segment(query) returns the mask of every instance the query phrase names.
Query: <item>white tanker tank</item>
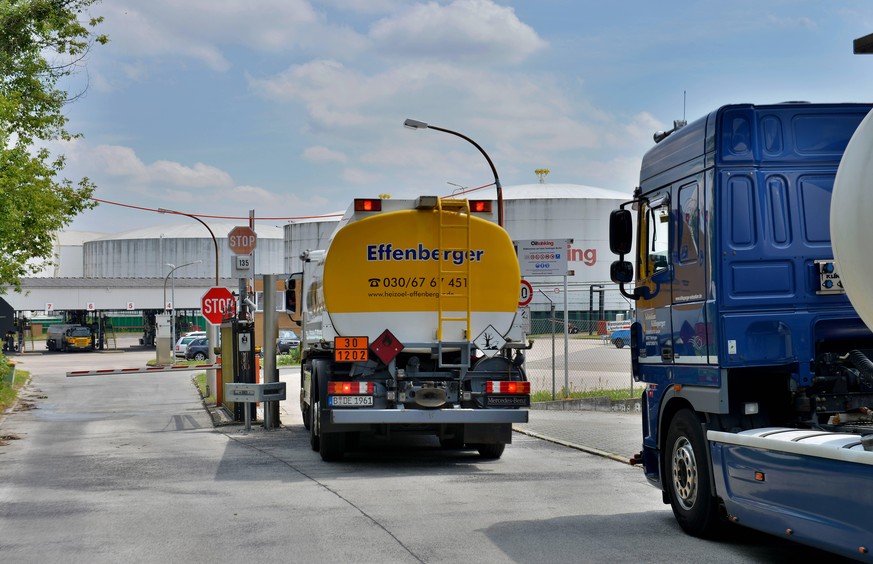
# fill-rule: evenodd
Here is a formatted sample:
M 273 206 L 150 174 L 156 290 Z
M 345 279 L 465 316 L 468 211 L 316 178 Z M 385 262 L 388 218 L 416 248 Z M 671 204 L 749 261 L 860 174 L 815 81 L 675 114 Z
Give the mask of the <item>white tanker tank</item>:
M 873 111 L 859 125 L 845 150 L 836 175 L 831 202 L 830 227 L 835 264 L 842 284 L 854 308 L 868 327 L 873 329 L 873 258 L 867 245 L 873 243 Z
M 511 423 L 526 421 L 530 387 L 523 368 L 526 335 L 515 321 L 520 288 L 520 272 L 514 245 L 505 230 L 493 222 L 491 201 L 445 200 L 426 195 L 415 200 L 357 200 L 339 223 L 326 250 L 303 253 L 304 272 L 291 278 L 290 284 L 301 287 L 300 310 L 303 340 L 301 350 L 301 407 L 313 446 L 327 461 L 339 458 L 361 431 L 386 435 L 411 430 L 436 434 L 445 446 L 477 448 L 484 457 L 498 458 L 511 440 Z

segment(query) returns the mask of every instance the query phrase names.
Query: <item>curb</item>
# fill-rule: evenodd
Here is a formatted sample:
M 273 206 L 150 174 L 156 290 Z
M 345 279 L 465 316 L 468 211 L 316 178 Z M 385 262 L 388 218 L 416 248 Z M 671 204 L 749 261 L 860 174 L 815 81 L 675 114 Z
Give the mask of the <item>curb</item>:
M 592 447 L 583 446 L 572 442 L 554 438 L 539 433 L 513 426 L 513 431 L 535 438 L 570 448 L 625 464 L 631 464 L 627 458 Z

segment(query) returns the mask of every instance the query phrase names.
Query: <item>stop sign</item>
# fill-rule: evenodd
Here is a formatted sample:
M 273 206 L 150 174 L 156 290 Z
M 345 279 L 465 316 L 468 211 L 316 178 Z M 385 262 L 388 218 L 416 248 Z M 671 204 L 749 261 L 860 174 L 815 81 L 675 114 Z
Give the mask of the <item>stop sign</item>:
M 235 308 L 235 300 L 232 294 L 227 288 L 221 287 L 211 287 L 203 296 L 201 300 L 201 312 L 204 318 L 210 323 L 214 325 L 219 325 L 225 317 L 233 316 Z
M 256 233 L 250 227 L 244 226 L 237 226 L 232 229 L 228 235 L 228 242 L 231 252 L 238 255 L 247 255 L 252 253 L 256 246 L 257 238 Z

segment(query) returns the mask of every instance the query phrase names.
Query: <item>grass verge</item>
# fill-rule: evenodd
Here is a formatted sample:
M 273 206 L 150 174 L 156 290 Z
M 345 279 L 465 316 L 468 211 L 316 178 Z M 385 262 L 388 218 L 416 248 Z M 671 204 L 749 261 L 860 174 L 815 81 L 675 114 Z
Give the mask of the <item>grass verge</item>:
M 621 389 L 595 389 L 583 391 L 572 391 L 568 394 L 563 390 L 556 392 L 555 400 L 572 399 L 583 399 L 599 397 L 607 397 L 613 400 L 619 400 L 634 399 L 638 397 L 636 392 L 632 395 L 629 388 Z M 543 390 L 531 394 L 531 401 L 535 402 L 552 401 L 552 395 L 550 391 Z
M 13 382 L 11 386 L 6 381 L 0 382 L 0 413 L 2 413 L 14 404 L 18 396 L 19 391 L 28 381 L 31 374 L 27 371 L 16 369 L 14 376 Z
M 207 384 L 207 373 L 198 373 L 193 377 L 194 383 L 204 400 L 208 404 L 216 404 L 216 397 L 213 390 L 209 390 Z

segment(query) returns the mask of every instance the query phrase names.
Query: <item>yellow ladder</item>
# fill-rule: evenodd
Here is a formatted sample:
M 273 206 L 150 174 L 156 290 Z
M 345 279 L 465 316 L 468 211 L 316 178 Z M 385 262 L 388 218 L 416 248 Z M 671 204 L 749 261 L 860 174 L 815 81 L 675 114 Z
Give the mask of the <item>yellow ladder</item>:
M 443 342 L 444 322 L 464 322 L 466 326 L 464 339 L 471 340 L 471 317 L 472 295 L 470 285 L 470 262 L 469 257 L 471 241 L 470 230 L 471 215 L 468 199 L 438 199 L 439 231 L 439 256 L 438 260 L 440 281 L 438 303 L 439 320 L 437 337 L 438 341 Z M 454 262 L 458 252 L 463 253 L 462 264 L 457 266 Z M 447 312 L 456 312 L 455 315 L 448 315 Z M 464 316 L 458 316 L 457 312 L 462 312 Z

